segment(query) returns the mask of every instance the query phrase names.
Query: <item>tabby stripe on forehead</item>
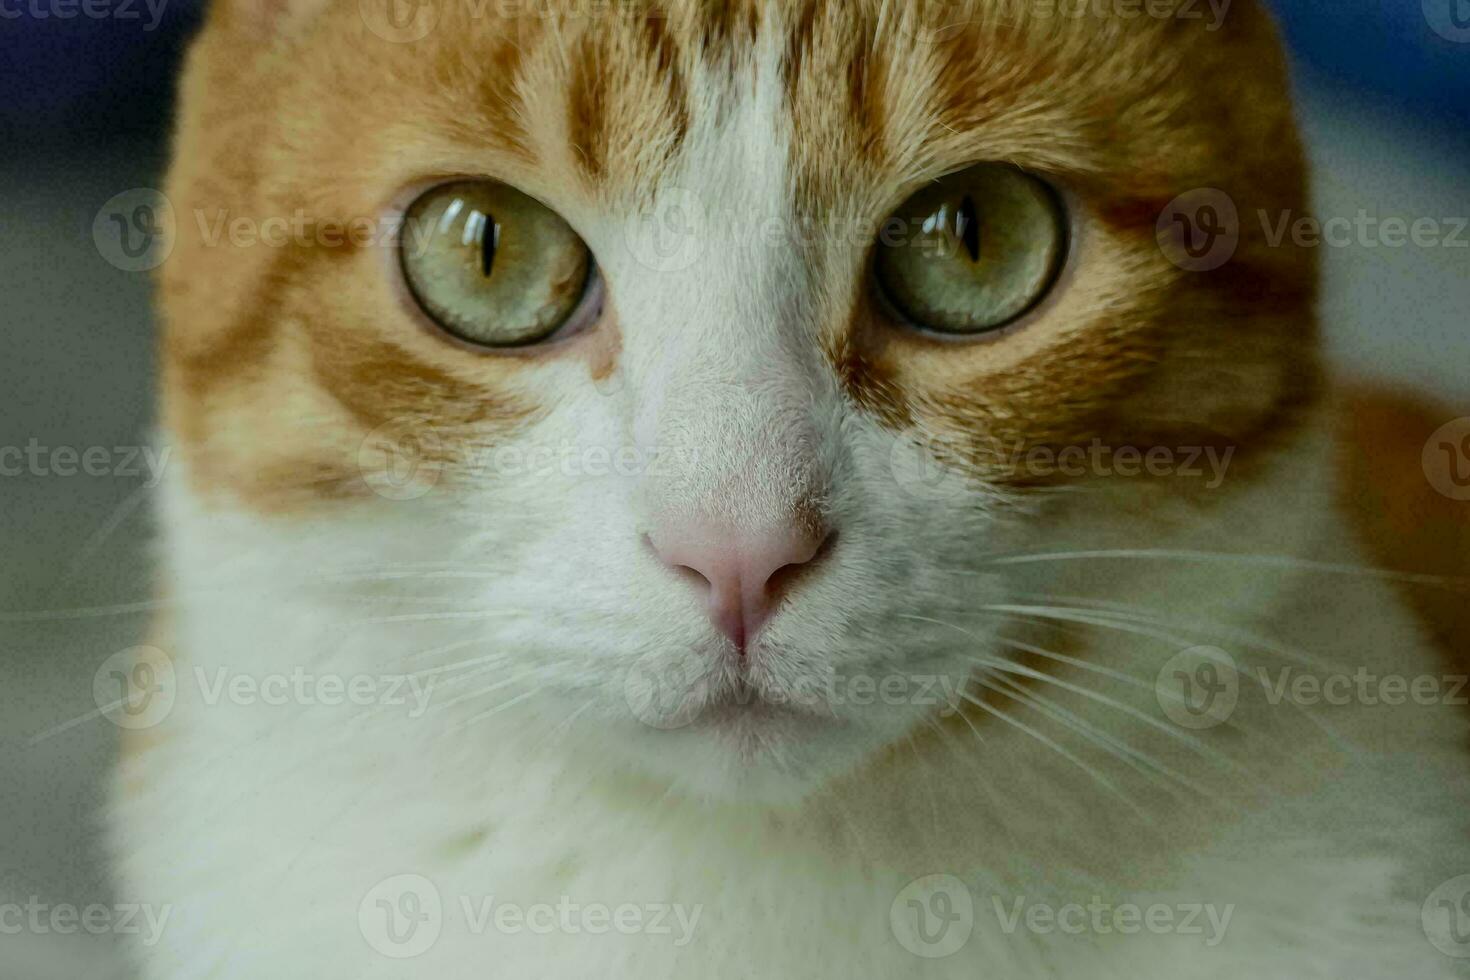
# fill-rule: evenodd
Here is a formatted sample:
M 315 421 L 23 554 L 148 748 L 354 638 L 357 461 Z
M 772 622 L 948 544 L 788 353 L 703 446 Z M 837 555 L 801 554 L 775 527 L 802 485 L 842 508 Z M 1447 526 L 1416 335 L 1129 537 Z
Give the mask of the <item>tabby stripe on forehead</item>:
M 518 23 L 519 37 L 504 37 L 493 45 L 482 63 L 484 74 L 479 83 L 478 105 L 486 127 L 506 149 L 528 162 L 536 162 L 531 140 L 524 121 L 524 102 L 519 88 L 521 65 L 527 45 L 531 42 L 530 28 Z
M 673 127 L 671 151 L 682 144 L 690 127 L 690 119 L 684 78 L 678 62 L 679 47 L 663 16 L 647 16 L 643 21 L 643 39 L 648 49 L 657 80 L 666 86 L 668 106 L 671 113 L 670 121 Z
M 601 53 L 597 39 L 589 37 L 577 44 L 572 56 L 572 72 L 568 92 L 568 126 L 570 143 L 586 176 L 596 183 L 603 176 L 607 152 L 607 142 L 605 108 L 607 100 L 607 72 L 601 62 Z
M 868 12 L 821 1 L 805 8 L 788 33 L 782 73 L 794 130 L 802 137 L 793 144 L 793 165 L 797 175 L 798 196 L 807 202 L 827 199 L 852 185 L 853 164 L 877 173 L 890 162 L 889 130 L 893 79 L 892 58 L 875 36 L 880 28 Z
M 876 165 L 884 164 L 887 154 L 886 132 L 887 108 L 885 103 L 888 63 L 877 51 L 864 46 L 858 49 L 849 67 L 849 82 L 853 124 L 856 137 L 856 149 L 859 156 Z
M 935 135 L 977 132 L 994 119 L 1024 110 L 1025 102 L 1033 92 L 1064 88 L 1075 69 L 1053 47 L 1039 43 L 1023 24 L 1002 18 L 986 19 L 984 32 L 967 24 L 965 29 L 946 31 L 934 47 L 933 58 L 938 68 L 933 81 L 932 104 Z
M 764 7 L 753 0 L 707 0 L 705 8 L 698 19 L 702 48 L 712 61 L 727 60 L 739 48 L 748 48 L 753 46 L 761 27 Z
M 568 137 L 585 176 L 594 183 L 604 180 L 615 145 L 633 139 L 644 145 L 665 136 L 670 154 L 683 143 L 690 126 L 686 84 L 679 62 L 679 47 L 662 16 L 646 16 L 638 20 L 632 32 L 625 23 L 614 21 L 579 39 L 572 52 L 572 71 L 568 87 Z M 613 108 L 619 100 L 637 99 L 644 111 L 627 115 L 637 119 L 638 133 L 613 133 L 609 118 L 625 118 Z M 663 105 L 649 104 L 649 93 L 662 93 Z

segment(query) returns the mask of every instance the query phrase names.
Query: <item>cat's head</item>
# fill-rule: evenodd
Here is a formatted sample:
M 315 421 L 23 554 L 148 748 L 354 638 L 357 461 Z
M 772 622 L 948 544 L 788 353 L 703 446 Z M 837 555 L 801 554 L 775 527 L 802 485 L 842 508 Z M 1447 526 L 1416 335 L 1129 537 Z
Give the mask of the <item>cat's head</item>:
M 1187 468 L 1183 448 L 1231 442 L 1242 481 L 1314 383 L 1313 260 L 1299 248 L 1269 241 L 1271 223 L 1303 208 L 1304 176 L 1273 29 L 1254 2 L 1079 3 L 999 0 L 917 5 L 858 0 L 711 3 L 221 0 L 192 55 L 170 193 L 180 233 L 163 273 L 167 425 L 187 462 L 188 493 L 201 511 L 249 515 L 274 584 L 298 583 L 292 602 L 320 602 L 323 631 L 360 627 L 313 584 L 327 571 L 378 573 L 386 608 L 425 613 L 361 643 L 365 669 L 392 671 L 439 644 L 446 665 L 481 656 L 506 684 L 479 709 L 526 694 L 518 710 L 568 720 L 562 736 L 608 764 L 642 769 L 698 791 L 796 794 L 936 721 L 992 646 L 1014 578 L 994 555 L 1074 544 L 1078 530 L 1200 519 L 1233 488 Z

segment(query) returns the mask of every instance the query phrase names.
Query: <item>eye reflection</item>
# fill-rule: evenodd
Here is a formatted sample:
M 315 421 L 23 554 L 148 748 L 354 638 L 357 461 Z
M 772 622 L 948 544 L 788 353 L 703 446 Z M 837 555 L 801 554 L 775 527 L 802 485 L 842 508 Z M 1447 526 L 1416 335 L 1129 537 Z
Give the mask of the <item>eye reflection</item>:
M 1056 193 L 1037 178 L 1008 166 L 989 164 L 976 166 L 939 182 L 914 196 L 893 217 L 897 227 L 918 229 L 910 240 L 880 243 L 874 271 L 888 301 L 914 325 L 940 333 L 979 334 L 1006 325 L 1035 305 L 1050 289 L 1061 266 L 1066 246 L 1065 217 Z

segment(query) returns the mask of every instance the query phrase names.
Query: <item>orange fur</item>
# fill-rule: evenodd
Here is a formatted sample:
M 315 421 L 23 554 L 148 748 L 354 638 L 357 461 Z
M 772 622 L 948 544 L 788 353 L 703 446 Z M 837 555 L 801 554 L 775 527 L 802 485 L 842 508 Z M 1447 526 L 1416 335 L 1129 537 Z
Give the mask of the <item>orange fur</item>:
M 1341 435 L 1342 503 L 1375 561 L 1385 569 L 1416 575 L 1435 575 L 1462 582 L 1470 581 L 1470 504 L 1446 497 L 1436 491 L 1423 473 L 1422 452 L 1428 438 L 1455 415 L 1402 392 L 1361 386 L 1347 392 Z M 1470 608 L 1459 590 L 1423 585 L 1405 585 L 1403 593 L 1422 618 L 1427 629 L 1456 671 L 1470 670 Z

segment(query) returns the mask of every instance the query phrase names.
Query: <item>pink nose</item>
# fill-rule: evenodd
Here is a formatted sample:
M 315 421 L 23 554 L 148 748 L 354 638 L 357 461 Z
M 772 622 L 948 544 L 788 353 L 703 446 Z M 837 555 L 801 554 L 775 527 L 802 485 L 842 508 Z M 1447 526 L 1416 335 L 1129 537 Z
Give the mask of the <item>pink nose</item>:
M 770 618 L 801 572 L 823 553 L 831 535 L 826 529 L 814 530 L 792 525 L 754 534 L 723 534 L 704 526 L 656 531 L 648 537 L 655 552 L 666 565 L 687 575 L 704 593 L 711 619 L 742 654 Z

